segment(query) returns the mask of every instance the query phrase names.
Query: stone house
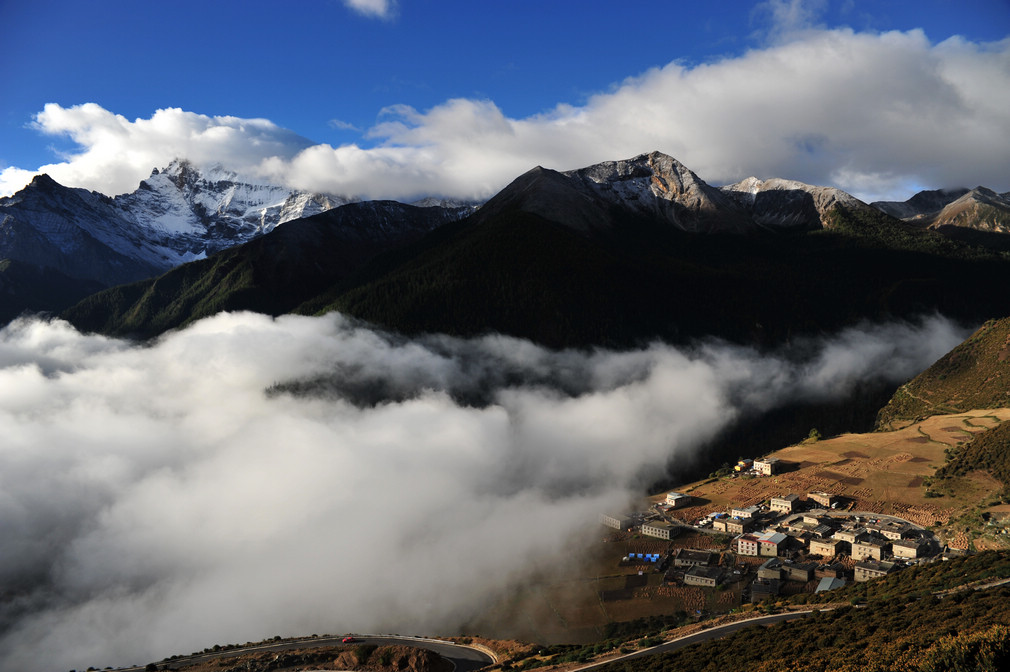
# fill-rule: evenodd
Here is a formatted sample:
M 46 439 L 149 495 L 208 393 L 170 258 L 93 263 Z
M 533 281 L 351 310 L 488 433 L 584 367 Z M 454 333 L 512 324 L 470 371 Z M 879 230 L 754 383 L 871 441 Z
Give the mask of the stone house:
M 675 567 L 684 567 L 705 566 L 710 565 L 716 561 L 717 555 L 713 552 L 702 550 L 680 548 L 674 553 L 673 563 Z
M 762 475 L 769 476 L 779 472 L 781 467 L 781 463 L 779 459 L 774 457 L 769 457 L 754 461 L 753 466 L 754 470 Z
M 883 577 L 898 570 L 898 566 L 892 562 L 863 561 L 855 564 L 854 575 L 855 581 L 859 582 L 863 582 Z
M 775 497 L 771 498 L 769 506 L 770 510 L 774 512 L 785 513 L 792 513 L 797 509 L 799 501 L 799 496 L 795 494 L 788 494 L 781 497 Z
M 717 567 L 693 566 L 684 574 L 684 584 L 707 587 L 715 587 L 722 575 L 722 571 Z
M 657 521 L 650 521 L 642 524 L 640 532 L 644 535 L 665 540 L 670 540 L 677 536 L 681 526 L 662 520 Z
M 811 539 L 809 546 L 809 553 L 812 555 L 818 555 L 824 557 L 833 557 L 841 551 L 844 543 L 840 540 L 832 538 L 820 538 L 816 539 Z
M 634 521 L 630 516 L 624 515 L 620 515 L 602 514 L 600 518 L 602 524 L 613 529 L 623 530 L 627 530 L 634 526 Z
M 890 550 L 892 545 L 890 541 L 881 537 L 871 537 L 852 544 L 851 556 L 855 559 L 860 560 L 870 559 L 878 561 L 883 560 L 885 556 Z

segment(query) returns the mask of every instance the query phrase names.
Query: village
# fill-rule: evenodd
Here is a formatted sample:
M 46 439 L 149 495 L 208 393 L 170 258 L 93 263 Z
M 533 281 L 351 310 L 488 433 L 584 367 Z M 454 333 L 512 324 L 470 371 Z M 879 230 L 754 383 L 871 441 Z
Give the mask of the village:
M 771 598 L 803 592 L 822 592 L 885 576 L 917 563 L 934 561 L 947 553 L 930 531 L 897 516 L 851 510 L 856 502 L 837 494 L 815 491 L 802 494 L 786 492 L 757 504 L 711 512 L 699 518 L 685 513 L 697 512 L 699 503 L 691 495 L 670 491 L 644 511 L 623 515 L 601 515 L 601 524 L 613 529 L 613 539 L 648 539 L 668 542 L 664 551 L 651 544 L 649 552 L 629 552 L 619 563 L 626 569 L 638 568 L 638 576 L 661 572 L 664 585 L 723 589 L 730 586 L 737 587 L 741 600 L 756 603 Z M 760 460 L 741 460 L 734 468 L 735 476 L 758 477 L 775 475 L 783 465 L 773 457 Z M 698 540 L 693 544 L 673 543 L 677 540 Z

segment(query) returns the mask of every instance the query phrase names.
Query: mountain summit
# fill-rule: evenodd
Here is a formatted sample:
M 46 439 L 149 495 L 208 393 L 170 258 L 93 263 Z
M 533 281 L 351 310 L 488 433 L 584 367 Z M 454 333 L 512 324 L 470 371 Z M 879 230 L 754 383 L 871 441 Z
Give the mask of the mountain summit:
M 488 202 L 483 209 L 488 215 L 511 210 L 519 210 L 565 224 L 583 232 L 608 230 L 628 218 L 650 221 L 689 233 L 745 233 L 761 230 L 784 231 L 807 231 L 828 227 L 831 223 L 825 215 L 838 205 L 862 212 L 871 207 L 839 189 L 809 185 L 795 181 L 780 179 L 760 180 L 754 177 L 721 188 L 710 185 L 676 159 L 660 152 L 653 152 L 625 160 L 604 162 L 572 171 L 558 172 L 539 167 L 521 176 Z
M 109 286 L 154 276 L 178 265 L 251 240 L 285 222 L 328 210 L 348 202 L 347 198 L 243 181 L 237 175 L 217 167 L 203 172 L 186 160 L 175 160 L 163 170 L 156 169 L 134 192 L 111 198 L 100 193 L 62 186 L 46 175 L 37 176 L 28 187 L 10 197 L 0 198 L 0 257 L 55 269 L 72 277 Z

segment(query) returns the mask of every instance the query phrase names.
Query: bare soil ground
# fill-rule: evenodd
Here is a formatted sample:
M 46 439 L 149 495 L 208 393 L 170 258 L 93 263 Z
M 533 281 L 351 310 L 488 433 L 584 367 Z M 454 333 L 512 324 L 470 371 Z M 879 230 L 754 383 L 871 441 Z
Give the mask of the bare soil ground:
M 945 451 L 965 442 L 973 435 L 1010 418 L 1010 409 L 974 411 L 955 415 L 931 417 L 895 431 L 844 435 L 790 446 L 770 454 L 787 463 L 787 472 L 769 477 L 743 477 L 701 481 L 684 487 L 682 491 L 700 499 L 699 505 L 676 512 L 677 517 L 687 520 L 697 519 L 712 511 L 723 511 L 734 506 L 746 506 L 766 501 L 772 497 L 792 493 L 803 496 L 812 491 L 822 491 L 843 496 L 851 502 L 850 509 L 896 515 L 922 526 L 944 526 L 1002 488 L 999 483 L 986 474 L 974 473 L 952 484 L 952 497 L 927 498 L 924 483 L 946 460 Z

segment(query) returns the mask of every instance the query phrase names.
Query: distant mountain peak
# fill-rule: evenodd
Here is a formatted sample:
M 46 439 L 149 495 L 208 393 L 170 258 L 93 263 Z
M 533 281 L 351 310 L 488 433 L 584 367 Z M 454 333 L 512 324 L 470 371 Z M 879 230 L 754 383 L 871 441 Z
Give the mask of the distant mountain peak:
M 983 186 L 972 189 L 963 188 L 920 191 L 905 202 L 876 202 L 871 205 L 886 213 L 907 221 L 912 221 L 931 228 L 956 227 L 994 233 L 1010 233 L 1010 197 Z

